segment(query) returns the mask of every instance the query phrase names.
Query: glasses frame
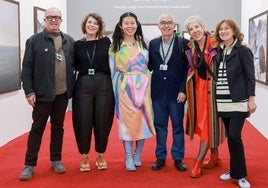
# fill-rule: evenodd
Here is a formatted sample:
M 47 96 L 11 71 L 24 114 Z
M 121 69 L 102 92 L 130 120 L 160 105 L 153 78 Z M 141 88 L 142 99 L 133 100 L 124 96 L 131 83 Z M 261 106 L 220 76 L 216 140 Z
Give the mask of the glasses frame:
M 142 29 L 145 40 L 149 41 L 153 39 L 161 36 L 161 31 L 159 29 L 159 25 L 156 23 L 143 23 L 145 24 L 141 24 Z M 174 28 L 175 31 L 179 31 L 179 24 L 175 23 L 174 22 L 175 26 L 175 30 Z
M 166 26 L 170 27 L 176 24 L 172 21 L 162 21 L 158 23 L 161 25 L 159 26 Z
M 46 15 L 46 20 L 51 21 L 53 21 L 53 19 L 56 21 L 60 21 L 61 20 L 61 16 L 54 16 L 48 15 L 47 17 Z

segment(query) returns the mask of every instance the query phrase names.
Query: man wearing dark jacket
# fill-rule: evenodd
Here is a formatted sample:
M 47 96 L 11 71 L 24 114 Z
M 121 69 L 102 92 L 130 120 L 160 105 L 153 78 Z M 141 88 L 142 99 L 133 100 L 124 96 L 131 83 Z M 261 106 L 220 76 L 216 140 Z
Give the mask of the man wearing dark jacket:
M 156 147 L 155 152 L 156 156 L 156 160 L 152 167 L 152 170 L 159 170 L 166 164 L 167 150 L 166 144 L 168 132 L 168 121 L 170 116 L 172 124 L 172 136 L 173 140 L 171 148 L 171 153 L 174 163 L 175 168 L 180 171 L 186 171 L 186 167 L 183 162 L 184 156 L 184 130 L 183 126 L 184 108 L 186 97 L 186 80 L 188 65 L 185 55 L 178 49 L 182 48 L 186 49 L 188 41 L 184 38 L 180 44 L 178 37 L 173 33 L 176 26 L 174 16 L 170 14 L 162 14 L 160 17 L 158 26 L 161 32 L 161 37 L 151 40 L 149 46 L 149 61 L 148 68 L 152 71 L 151 90 L 151 94 L 154 113 L 154 122 L 156 133 Z
M 62 21 L 61 12 L 56 8 L 50 8 L 46 10 L 44 20 L 46 24 L 46 28 L 40 33 L 33 35 L 26 41 L 26 45 L 22 68 L 22 85 L 28 102 L 33 108 L 32 116 L 33 120 L 32 126 L 28 137 L 27 148 L 24 165 L 25 165 L 19 177 L 20 180 L 27 180 L 31 178 L 34 172 L 34 168 L 37 164 L 38 153 L 40 148 L 43 133 L 49 117 L 50 117 L 51 127 L 50 153 L 51 167 L 57 174 L 65 173 L 65 168 L 61 161 L 62 144 L 64 131 L 63 126 L 68 100 L 72 95 L 74 85 L 73 62 L 74 57 L 73 49 L 74 39 L 68 35 L 61 32 L 59 28 Z

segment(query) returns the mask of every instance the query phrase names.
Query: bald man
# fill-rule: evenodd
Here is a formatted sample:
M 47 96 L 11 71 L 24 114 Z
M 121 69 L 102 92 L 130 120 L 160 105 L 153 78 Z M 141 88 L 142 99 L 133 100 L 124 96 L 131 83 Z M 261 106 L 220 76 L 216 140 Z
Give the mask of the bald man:
M 32 114 L 33 122 L 29 134 L 27 144 L 27 148 L 24 165 L 25 165 L 19 177 L 20 180 L 29 180 L 33 176 L 34 168 L 37 164 L 37 160 L 43 134 L 49 117 L 50 117 L 51 127 L 50 153 L 51 167 L 55 173 L 62 174 L 66 171 L 61 161 L 62 144 L 64 131 L 63 126 L 68 100 L 72 95 L 74 85 L 73 62 L 73 47 L 74 41 L 72 37 L 60 31 L 60 26 L 62 22 L 62 15 L 59 9 L 55 8 L 50 8 L 46 10 L 44 19 L 46 26 L 43 31 L 30 37 L 26 42 L 25 52 L 23 60 L 22 71 L 22 85 L 27 101 L 33 108 Z

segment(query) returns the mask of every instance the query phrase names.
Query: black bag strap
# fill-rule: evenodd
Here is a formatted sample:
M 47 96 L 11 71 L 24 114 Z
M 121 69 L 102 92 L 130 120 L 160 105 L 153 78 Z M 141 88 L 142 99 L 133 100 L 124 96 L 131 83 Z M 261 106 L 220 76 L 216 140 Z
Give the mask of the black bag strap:
M 184 49 L 183 41 L 183 37 L 179 36 L 177 36 L 178 38 L 178 42 L 179 52 L 182 54 L 184 54 L 185 50 Z

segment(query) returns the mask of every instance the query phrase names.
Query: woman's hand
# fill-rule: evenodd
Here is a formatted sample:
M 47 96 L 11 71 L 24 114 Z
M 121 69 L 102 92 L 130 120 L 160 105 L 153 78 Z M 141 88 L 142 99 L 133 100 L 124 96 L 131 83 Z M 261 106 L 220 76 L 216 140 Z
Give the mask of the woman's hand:
M 251 114 L 255 112 L 257 107 L 257 105 L 255 103 L 254 96 L 250 96 L 248 100 L 248 105 L 249 113 Z

